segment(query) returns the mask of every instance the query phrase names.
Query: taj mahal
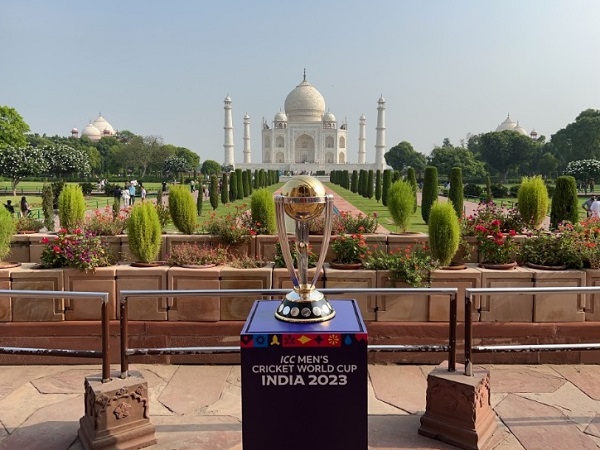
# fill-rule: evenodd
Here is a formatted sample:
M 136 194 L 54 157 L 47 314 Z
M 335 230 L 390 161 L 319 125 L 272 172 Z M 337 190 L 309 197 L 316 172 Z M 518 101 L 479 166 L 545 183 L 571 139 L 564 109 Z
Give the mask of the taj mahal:
M 367 163 L 366 138 L 366 118 L 363 113 L 359 119 L 358 148 L 358 164 L 348 163 L 348 125 L 345 121 L 339 125 L 334 114 L 326 110 L 326 103 L 321 93 L 307 81 L 305 72 L 302 81 L 287 96 L 284 103 L 284 110 L 275 114 L 273 121 L 269 123 L 263 118 L 261 130 L 262 145 L 260 162 L 252 163 L 252 157 L 250 131 L 250 117 L 246 113 L 243 119 L 243 163 L 236 163 L 234 159 L 234 148 L 232 112 L 232 100 L 228 95 L 224 100 L 224 165 L 236 168 L 249 169 L 269 169 L 296 172 L 329 172 L 336 169 L 353 170 L 365 169 L 382 170 L 387 168 L 384 156 L 385 150 L 385 100 L 382 95 L 378 100 L 375 154 L 375 163 Z

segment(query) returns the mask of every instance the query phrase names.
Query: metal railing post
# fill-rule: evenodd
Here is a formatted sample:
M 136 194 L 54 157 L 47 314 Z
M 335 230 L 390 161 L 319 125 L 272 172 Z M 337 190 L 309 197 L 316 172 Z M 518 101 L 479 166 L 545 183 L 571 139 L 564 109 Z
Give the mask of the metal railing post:
M 456 346 L 457 324 L 457 293 L 452 293 L 450 296 L 450 305 L 449 309 L 450 313 L 449 322 L 449 356 L 448 371 L 455 372 L 456 368 Z
M 127 354 L 128 332 L 128 318 L 127 297 L 123 296 L 120 300 L 120 353 L 121 369 L 120 378 L 125 379 L 128 373 L 128 358 Z
M 465 348 L 465 375 L 472 376 L 472 363 L 471 359 L 472 347 L 472 300 L 470 292 L 466 291 L 465 296 L 465 324 L 464 328 L 465 342 L 464 346 Z

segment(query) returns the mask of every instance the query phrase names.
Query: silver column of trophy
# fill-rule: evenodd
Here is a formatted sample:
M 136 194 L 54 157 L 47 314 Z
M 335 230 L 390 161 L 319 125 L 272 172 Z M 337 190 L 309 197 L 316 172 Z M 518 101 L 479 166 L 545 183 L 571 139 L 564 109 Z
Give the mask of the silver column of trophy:
M 315 286 L 324 262 L 328 247 L 332 228 L 333 196 L 325 194 L 325 189 L 321 182 L 311 176 L 295 176 L 282 187 L 281 194 L 275 196 L 276 212 L 279 242 L 284 260 L 288 269 L 293 285 L 293 291 L 288 293 L 275 312 L 275 317 L 280 320 L 288 322 L 306 323 L 311 322 L 322 322 L 332 319 L 335 315 L 335 311 L 322 293 L 316 290 Z M 325 224 L 321 250 L 314 277 L 309 284 L 308 280 L 308 256 L 309 224 L 310 220 L 321 215 L 325 209 Z M 295 221 L 295 231 L 297 268 L 296 272 L 285 226 L 285 214 Z

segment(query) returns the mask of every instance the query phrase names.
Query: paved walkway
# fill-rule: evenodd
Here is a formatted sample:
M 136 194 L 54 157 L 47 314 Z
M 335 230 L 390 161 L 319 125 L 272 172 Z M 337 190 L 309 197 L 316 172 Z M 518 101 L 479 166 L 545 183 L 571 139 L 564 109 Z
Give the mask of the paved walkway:
M 513 365 L 487 366 L 491 373 L 492 404 L 498 416 L 498 427 L 487 448 L 495 450 L 544 449 L 600 449 L 600 367 L 592 365 L 545 365 L 535 366 Z M 155 425 L 158 444 L 150 448 L 158 450 L 241 450 L 241 386 L 239 366 L 165 365 L 138 364 L 134 367 L 141 371 L 149 385 L 151 422 Z M 84 414 L 83 384 L 86 376 L 100 373 L 100 365 L 83 366 L 0 366 L 0 450 L 82 450 L 77 437 L 78 421 Z M 400 365 L 370 365 L 368 387 L 369 449 L 453 449 L 448 445 L 419 435 L 420 418 L 425 408 L 426 376 L 434 366 Z M 318 415 L 318 401 L 314 409 Z

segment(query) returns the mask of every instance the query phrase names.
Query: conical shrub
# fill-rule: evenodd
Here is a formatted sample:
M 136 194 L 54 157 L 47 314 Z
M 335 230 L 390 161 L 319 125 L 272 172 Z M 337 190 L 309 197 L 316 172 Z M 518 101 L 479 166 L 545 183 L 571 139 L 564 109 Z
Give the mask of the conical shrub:
M 389 189 L 387 201 L 387 207 L 392 217 L 393 222 L 398 228 L 400 232 L 406 232 L 410 223 L 413 212 L 414 196 L 412 186 L 408 182 L 400 180 L 393 183 Z
M 155 206 L 150 202 L 145 202 L 141 203 L 137 203 L 132 209 L 127 225 L 127 230 L 129 246 L 131 251 L 138 261 L 146 263 L 150 263 L 156 261 L 160 251 L 161 245 L 161 224 Z
M 194 198 L 190 191 L 183 185 L 174 185 L 169 192 L 169 212 L 173 223 L 178 230 L 185 234 L 193 234 L 196 228 L 197 215 L 197 211 Z
M 68 230 L 72 230 L 82 225 L 85 217 L 85 199 L 80 185 L 72 184 L 65 185 L 60 194 L 58 200 L 59 218 L 61 227 Z
M 441 203 L 437 200 L 432 206 L 430 211 L 428 227 L 430 249 L 433 256 L 440 261 L 441 266 L 448 266 L 458 249 L 460 241 L 460 226 L 458 218 L 452 202 Z

